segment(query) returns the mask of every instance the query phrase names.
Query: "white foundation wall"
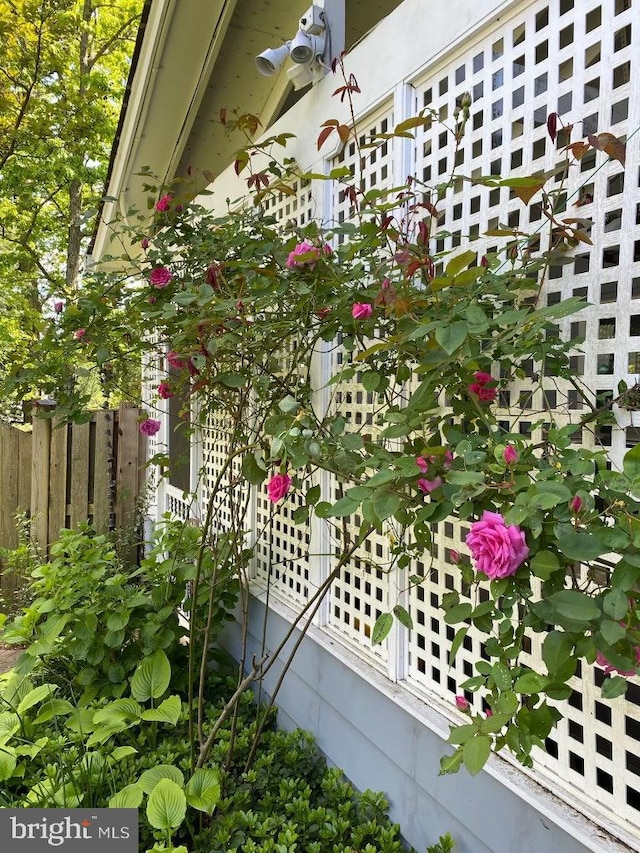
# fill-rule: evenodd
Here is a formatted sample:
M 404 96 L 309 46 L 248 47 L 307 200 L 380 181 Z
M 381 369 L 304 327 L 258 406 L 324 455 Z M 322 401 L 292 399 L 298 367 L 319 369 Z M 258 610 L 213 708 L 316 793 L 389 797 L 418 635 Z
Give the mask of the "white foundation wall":
M 580 815 L 501 758 L 491 758 L 487 768 L 473 779 L 464 770 L 453 776 L 438 776 L 440 757 L 451 749 L 444 743 L 450 720 L 437 707 L 430 707 L 403 688 L 388 681 L 362 659 L 313 626 L 296 654 L 276 699 L 279 726 L 288 729 L 299 727 L 314 733 L 318 746 L 331 764 L 340 767 L 357 789 L 383 790 L 390 803 L 390 818 L 401 826 L 404 838 L 420 853 L 448 831 L 456 842 L 455 853 L 618 853 L 632 849 Z M 248 660 L 276 647 L 290 627 L 293 614 L 285 605 L 266 608 L 260 597 L 252 598 L 248 637 Z M 224 630 L 223 645 L 236 657 L 240 655 L 240 628 L 236 622 Z M 262 699 L 271 695 L 287 655 L 287 649 L 265 679 Z M 298 638 L 295 632 L 288 647 Z

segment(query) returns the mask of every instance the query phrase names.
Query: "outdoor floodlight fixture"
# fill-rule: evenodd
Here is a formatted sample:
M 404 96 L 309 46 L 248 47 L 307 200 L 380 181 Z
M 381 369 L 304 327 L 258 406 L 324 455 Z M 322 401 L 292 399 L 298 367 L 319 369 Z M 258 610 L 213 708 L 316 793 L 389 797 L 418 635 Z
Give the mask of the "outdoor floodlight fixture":
M 290 43 L 289 41 L 277 48 L 268 48 L 258 55 L 255 60 L 258 71 L 264 76 L 271 76 L 279 70 L 289 56 Z
M 316 5 L 312 5 L 299 20 L 299 28 L 294 38 L 278 48 L 268 48 L 255 59 L 258 71 L 265 76 L 271 76 L 280 69 L 289 55 L 295 64 L 287 73 L 296 90 L 314 82 L 322 76 L 321 61 L 326 49 L 328 32 L 324 10 Z

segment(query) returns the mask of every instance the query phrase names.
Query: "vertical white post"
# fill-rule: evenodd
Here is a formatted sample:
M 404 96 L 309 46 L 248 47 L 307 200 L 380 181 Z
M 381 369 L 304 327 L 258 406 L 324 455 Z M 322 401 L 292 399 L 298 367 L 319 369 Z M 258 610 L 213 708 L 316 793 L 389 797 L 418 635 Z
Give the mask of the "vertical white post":
M 325 62 L 327 66 L 345 49 L 345 0 L 318 0 L 318 4 L 324 9 L 329 35 L 329 40 L 328 49 L 325 56 Z

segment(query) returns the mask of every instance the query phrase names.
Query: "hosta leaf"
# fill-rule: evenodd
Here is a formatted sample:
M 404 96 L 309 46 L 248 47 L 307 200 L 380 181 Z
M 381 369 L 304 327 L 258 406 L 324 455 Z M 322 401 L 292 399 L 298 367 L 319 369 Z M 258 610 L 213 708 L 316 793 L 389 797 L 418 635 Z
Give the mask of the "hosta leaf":
M 166 778 L 160 780 L 154 788 L 149 797 L 146 812 L 149 822 L 153 828 L 167 832 L 179 827 L 185 817 L 187 802 L 184 792 L 178 784 L 170 779 Z
M 32 707 L 49 697 L 58 689 L 56 685 L 50 684 L 44 684 L 35 688 L 27 693 L 18 704 L 17 712 L 20 716 Z
M 0 781 L 5 781 L 12 776 L 17 764 L 17 758 L 15 752 L 11 749 L 5 747 L 0 750 Z
M 215 770 L 204 768 L 199 768 L 195 772 L 187 784 L 185 790 L 186 798 L 189 805 L 210 815 L 212 814 L 220 798 L 220 791 L 219 776 Z
M 164 700 L 157 708 L 149 709 L 142 713 L 142 719 L 149 721 L 157 721 L 175 725 L 178 721 L 181 711 L 181 701 L 179 696 L 173 695 Z
M 110 798 L 108 802 L 109 808 L 130 808 L 137 809 L 141 805 L 144 794 L 143 790 L 136 784 L 132 784 L 127 786 Z
M 181 787 L 185 781 L 182 772 L 176 767 L 172 765 L 166 765 L 160 764 L 143 772 L 137 781 L 137 785 L 147 794 L 151 794 L 158 783 L 163 780 L 170 780 Z
M 171 676 L 171 669 L 169 661 L 164 651 L 157 649 L 153 654 L 143 659 L 137 668 L 131 682 L 131 694 L 140 702 L 158 698 L 167 690 Z

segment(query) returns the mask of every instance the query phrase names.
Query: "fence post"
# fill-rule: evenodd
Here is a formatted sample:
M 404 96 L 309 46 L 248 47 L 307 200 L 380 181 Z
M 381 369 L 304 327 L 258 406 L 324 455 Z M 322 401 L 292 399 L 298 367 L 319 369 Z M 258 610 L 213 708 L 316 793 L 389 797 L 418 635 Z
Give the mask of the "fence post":
M 43 555 L 47 554 L 48 542 L 49 518 L 49 487 L 50 469 L 51 419 L 38 417 L 38 411 L 51 411 L 55 406 L 55 401 L 44 399 L 35 403 L 32 421 L 32 471 L 31 494 L 31 532 L 32 540 Z

